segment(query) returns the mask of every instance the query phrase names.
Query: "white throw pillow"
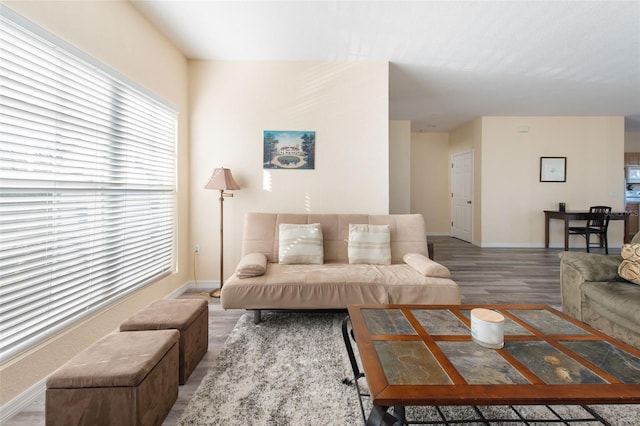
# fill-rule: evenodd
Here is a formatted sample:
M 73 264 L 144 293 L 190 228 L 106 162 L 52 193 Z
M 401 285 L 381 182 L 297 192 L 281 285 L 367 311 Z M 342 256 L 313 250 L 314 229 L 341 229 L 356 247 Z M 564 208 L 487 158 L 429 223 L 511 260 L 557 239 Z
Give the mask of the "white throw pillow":
M 279 224 L 279 264 L 322 264 L 324 259 L 323 254 L 323 238 L 322 229 L 320 223 L 312 224 Z
M 349 264 L 379 264 L 386 265 L 391 264 L 390 231 L 389 225 L 349 224 L 348 254 Z

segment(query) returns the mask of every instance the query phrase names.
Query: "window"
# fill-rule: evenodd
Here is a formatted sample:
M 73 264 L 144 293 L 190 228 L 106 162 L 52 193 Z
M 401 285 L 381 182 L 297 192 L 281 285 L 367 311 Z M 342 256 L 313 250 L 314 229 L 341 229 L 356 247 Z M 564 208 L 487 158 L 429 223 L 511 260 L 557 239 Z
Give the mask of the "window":
M 176 171 L 176 111 L 100 64 L 0 5 L 0 54 L 3 59 L 0 70 L 0 360 L 4 361 L 119 298 L 173 271 L 175 267 Z

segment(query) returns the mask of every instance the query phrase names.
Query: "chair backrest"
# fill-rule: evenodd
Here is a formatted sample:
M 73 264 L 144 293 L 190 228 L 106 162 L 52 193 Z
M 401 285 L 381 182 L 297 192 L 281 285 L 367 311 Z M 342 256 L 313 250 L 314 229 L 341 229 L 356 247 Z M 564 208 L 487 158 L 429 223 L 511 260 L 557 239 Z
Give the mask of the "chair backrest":
M 607 230 L 609 222 L 610 215 L 612 208 L 608 206 L 591 206 L 589 210 L 590 214 L 587 226 L 591 228 L 597 228 L 604 232 Z

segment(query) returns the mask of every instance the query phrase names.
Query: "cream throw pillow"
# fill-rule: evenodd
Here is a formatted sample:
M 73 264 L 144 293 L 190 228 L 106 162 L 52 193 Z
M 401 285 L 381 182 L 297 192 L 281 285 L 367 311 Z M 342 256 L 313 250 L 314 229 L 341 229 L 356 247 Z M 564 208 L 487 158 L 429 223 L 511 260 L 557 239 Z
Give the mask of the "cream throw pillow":
M 324 257 L 322 228 L 319 222 L 312 224 L 279 224 L 279 264 L 322 264 Z
M 621 263 L 618 268 L 618 273 L 623 279 L 636 284 L 640 284 L 640 244 L 624 244 L 621 251 L 621 254 L 624 260 Z
M 387 265 L 391 263 L 390 234 L 390 225 L 349 224 L 348 254 L 349 264 L 378 264 Z
M 236 276 L 241 279 L 263 275 L 265 273 L 267 260 L 265 255 L 261 253 L 252 253 L 243 257 L 236 268 Z
M 408 253 L 403 256 L 404 262 L 426 277 L 433 277 L 450 278 L 450 272 L 448 268 L 436 262 L 421 254 L 415 253 Z

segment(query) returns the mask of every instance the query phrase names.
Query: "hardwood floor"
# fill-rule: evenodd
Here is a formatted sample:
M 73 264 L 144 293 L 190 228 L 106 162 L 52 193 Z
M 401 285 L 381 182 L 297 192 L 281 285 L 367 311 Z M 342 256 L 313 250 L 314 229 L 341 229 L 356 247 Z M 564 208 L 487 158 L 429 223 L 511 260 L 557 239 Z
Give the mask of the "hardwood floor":
M 448 267 L 451 272 L 451 277 L 461 287 L 462 303 L 475 304 L 510 304 L 514 303 L 545 304 L 560 309 L 559 266 L 559 249 L 479 248 L 463 241 L 449 237 L 430 237 L 429 241 L 434 243 L 434 260 Z
M 559 249 L 525 249 L 479 248 L 468 243 L 449 237 L 428 237 L 434 244 L 435 260 L 451 269 L 453 280 L 459 284 L 462 296 L 462 303 L 477 304 L 519 304 L 523 303 L 546 304 L 560 309 L 559 267 Z M 228 335 L 244 311 L 223 311 L 215 298 L 209 306 L 209 350 L 186 384 L 180 387 L 178 399 L 163 425 L 175 425 L 207 371 L 213 364 Z M 8 426 L 23 426 L 44 425 L 44 395 L 4 424 Z M 199 297 L 194 294 L 185 294 L 184 297 Z

